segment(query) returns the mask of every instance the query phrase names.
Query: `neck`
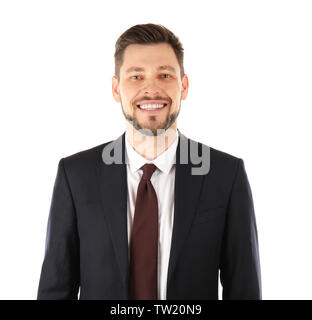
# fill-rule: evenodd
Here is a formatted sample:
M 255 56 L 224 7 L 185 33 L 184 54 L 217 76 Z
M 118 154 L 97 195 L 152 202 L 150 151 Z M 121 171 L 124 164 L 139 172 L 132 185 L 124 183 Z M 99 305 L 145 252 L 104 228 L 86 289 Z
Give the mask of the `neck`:
M 160 135 L 154 136 L 148 136 L 143 134 L 139 131 L 135 129 L 132 125 L 127 122 L 126 128 L 128 139 L 127 139 L 135 151 L 148 160 L 153 160 L 168 149 L 172 144 L 176 138 L 177 130 L 177 126 L 176 122 L 169 128 L 165 132 Z

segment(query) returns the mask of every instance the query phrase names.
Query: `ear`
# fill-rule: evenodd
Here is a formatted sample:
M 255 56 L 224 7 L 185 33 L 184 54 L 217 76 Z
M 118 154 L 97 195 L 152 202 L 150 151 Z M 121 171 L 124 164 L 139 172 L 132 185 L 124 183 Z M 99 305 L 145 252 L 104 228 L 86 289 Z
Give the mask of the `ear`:
M 181 99 L 184 100 L 186 99 L 188 93 L 189 83 L 187 75 L 186 74 L 183 76 L 182 83 L 182 92 Z
M 119 87 L 119 82 L 116 76 L 113 76 L 112 79 L 112 93 L 114 98 L 116 102 L 120 102 Z

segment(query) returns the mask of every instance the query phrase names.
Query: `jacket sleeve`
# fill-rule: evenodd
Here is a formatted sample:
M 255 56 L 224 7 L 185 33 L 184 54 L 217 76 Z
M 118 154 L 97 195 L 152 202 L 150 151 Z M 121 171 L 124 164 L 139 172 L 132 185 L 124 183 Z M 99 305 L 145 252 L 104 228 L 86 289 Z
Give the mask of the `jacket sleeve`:
M 240 299 L 255 300 L 262 300 L 261 278 L 257 229 L 252 195 L 243 160 L 239 159 L 236 173 L 228 205 L 227 218 L 224 233 L 220 263 L 220 279 L 223 289 L 222 296 L 223 300 L 236 300 Z
M 48 221 L 47 232 L 46 236 L 44 260 L 42 266 L 38 289 L 37 300 L 63 300 L 67 299 L 76 300 L 78 294 L 80 281 L 79 274 L 79 238 L 77 228 L 76 214 L 72 196 L 64 168 L 64 160 L 60 159 L 53 191 Z

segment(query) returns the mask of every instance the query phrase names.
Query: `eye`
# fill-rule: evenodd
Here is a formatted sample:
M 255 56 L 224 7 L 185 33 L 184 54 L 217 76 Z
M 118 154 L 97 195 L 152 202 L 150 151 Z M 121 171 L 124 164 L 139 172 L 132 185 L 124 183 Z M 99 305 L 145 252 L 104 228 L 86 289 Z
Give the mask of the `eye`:
M 135 76 L 131 76 L 131 79 L 135 80 L 139 78 L 141 76 L 137 75 L 133 75 Z
M 162 74 L 161 76 L 165 78 L 170 78 L 172 76 L 169 74 Z

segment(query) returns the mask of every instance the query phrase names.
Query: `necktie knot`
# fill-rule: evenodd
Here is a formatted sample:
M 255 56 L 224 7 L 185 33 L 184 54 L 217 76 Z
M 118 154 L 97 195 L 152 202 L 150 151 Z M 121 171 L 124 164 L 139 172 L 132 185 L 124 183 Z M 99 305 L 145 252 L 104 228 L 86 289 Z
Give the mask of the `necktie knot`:
M 150 163 L 147 163 L 140 168 L 143 170 L 143 174 L 142 179 L 149 180 L 150 180 L 152 175 L 156 169 L 157 168 L 154 164 Z

